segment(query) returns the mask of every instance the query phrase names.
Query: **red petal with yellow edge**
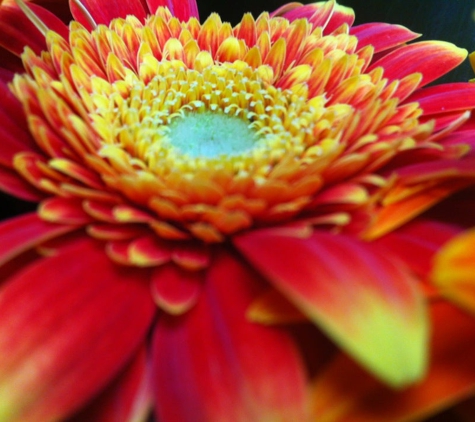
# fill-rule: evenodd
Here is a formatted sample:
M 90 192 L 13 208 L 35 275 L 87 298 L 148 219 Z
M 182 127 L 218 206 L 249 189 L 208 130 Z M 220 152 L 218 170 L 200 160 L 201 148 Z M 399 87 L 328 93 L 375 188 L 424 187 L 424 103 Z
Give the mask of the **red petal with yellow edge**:
M 353 24 L 355 19 L 355 15 L 353 9 L 335 3 L 335 7 L 331 18 L 324 29 L 323 34 L 326 35 L 330 34 L 341 26 L 345 24 L 349 26 Z
M 443 302 L 432 304 L 433 337 L 431 346 L 430 369 L 423 382 L 400 392 L 386 388 L 370 377 L 346 357 L 341 356 L 332 363 L 324 373 L 317 378 L 313 392 L 314 402 L 314 413 L 320 422 L 388 422 L 419 421 L 448 407 L 472 394 L 475 389 L 475 360 L 471 357 L 475 356 L 475 319 Z
M 52 224 L 44 221 L 39 218 L 36 213 L 30 213 L 4 221 L 0 225 L 0 239 L 3 239 L 0 243 L 0 265 L 4 264 L 15 257 L 44 242 L 67 233 L 71 231 L 75 230 L 76 226 L 71 226 Z
M 146 347 L 142 347 L 125 369 L 103 392 L 72 418 L 68 419 L 69 422 L 146 422 L 151 409 L 151 387 Z
M 195 0 L 147 0 L 147 4 L 151 14 L 154 14 L 158 7 L 163 6 L 168 7 L 171 12 L 173 16 L 177 17 L 180 21 L 186 21 L 192 17 L 199 18 L 198 8 Z
M 425 41 L 403 46 L 385 56 L 371 65 L 368 70 L 369 71 L 377 67 L 384 67 L 384 77 L 390 80 L 401 79 L 406 76 L 413 73 L 420 73 L 424 76 L 420 86 L 426 85 L 450 71 L 462 62 L 467 56 L 466 50 L 459 48 L 452 44 L 441 41 Z
M 460 230 L 453 226 L 435 221 L 427 220 L 419 220 L 410 223 L 387 235 L 375 241 L 377 245 L 381 246 L 385 249 L 392 255 L 399 258 L 417 274 L 426 277 L 429 273 L 432 267 L 432 261 L 435 255 L 442 246 L 445 243 L 459 232 Z
M 367 23 L 350 28 L 350 34 L 356 36 L 358 39 L 358 49 L 371 45 L 374 49 L 374 53 L 377 53 L 391 49 L 419 37 L 420 35 L 411 31 L 403 26 L 384 23 Z
M 418 102 L 423 111 L 425 116 L 430 116 L 434 114 L 445 113 L 453 111 L 465 111 L 475 107 L 475 84 L 471 83 L 453 83 L 436 86 L 433 86 L 418 90 L 407 98 L 405 102 Z
M 297 238 L 275 230 L 269 229 L 254 232 L 237 237 L 234 242 L 241 252 L 295 305 L 335 341 L 368 369 L 390 385 L 400 387 L 419 380 L 424 374 L 426 363 L 426 342 L 428 334 L 426 311 L 422 295 L 416 288 L 416 280 L 397 263 L 393 262 L 369 244 L 365 244 L 347 236 L 316 232 L 309 238 Z
M 131 15 L 142 21 L 144 20 L 147 14 L 141 1 L 139 0 L 130 0 L 126 1 L 116 0 L 109 0 L 106 5 L 102 0 L 80 0 L 82 1 L 69 0 L 71 12 L 75 20 L 79 22 L 89 30 L 93 29 L 90 22 L 87 18 L 85 12 L 78 5 L 79 2 L 87 11 L 92 18 L 96 25 L 103 24 L 108 25 L 110 21 L 116 18 L 126 18 L 127 15 Z
M 435 258 L 432 273 L 432 280 L 444 296 L 458 304 L 475 314 L 475 229 L 471 229 L 459 235 L 448 242 L 439 252 Z
M 185 270 L 174 264 L 168 264 L 155 269 L 153 274 L 151 283 L 152 295 L 157 305 L 166 312 L 173 315 L 178 315 L 186 312 L 195 305 L 200 295 L 204 276 L 202 272 L 193 272 Z
M 82 208 L 82 201 L 76 198 L 68 199 L 70 198 L 53 197 L 45 200 L 41 203 L 38 209 L 38 213 L 44 220 L 60 224 L 67 224 L 82 225 L 94 221 Z
M 15 421 L 28 422 L 62 419 L 87 401 L 109 382 L 121 369 L 144 340 L 154 314 L 155 307 L 150 297 L 146 277 L 147 273 L 120 268 L 113 264 L 103 251 L 101 246 L 87 240 L 75 244 L 51 257 L 39 260 L 7 281 L 0 293 L 0 356 L 0 419 L 5 422 Z
M 261 291 L 259 277 L 231 255 L 224 253 L 217 257 L 210 268 L 200 301 L 190 312 L 180 317 L 164 317 L 159 320 L 153 339 L 153 372 L 157 390 L 156 395 L 158 419 L 163 422 L 209 422 L 290 421 L 295 422 L 306 421 L 305 408 L 305 380 L 298 351 L 285 331 L 260 325 L 247 320 L 246 311 L 256 294 Z

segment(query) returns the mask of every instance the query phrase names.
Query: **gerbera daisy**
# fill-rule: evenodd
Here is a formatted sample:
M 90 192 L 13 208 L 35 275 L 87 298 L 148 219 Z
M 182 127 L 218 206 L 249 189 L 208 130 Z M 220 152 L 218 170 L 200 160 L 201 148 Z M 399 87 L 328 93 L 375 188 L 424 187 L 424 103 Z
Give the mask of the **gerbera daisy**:
M 472 183 L 475 176 L 470 111 L 475 105 L 475 85 L 464 83 L 425 87 L 463 61 L 467 52 L 443 41 L 406 44 L 418 36 L 404 27 L 379 23 L 352 27 L 354 12 L 330 0 L 304 6 L 293 2 L 270 14 L 245 15 L 235 28 L 213 14 L 200 24 L 194 1 L 103 2 L 99 0 L 70 1 L 73 19 L 68 27 L 48 9 L 20 0 L 1 3 L 0 20 L 2 54 L 0 184 L 5 192 L 39 204 L 37 210 L 0 224 L 0 357 L 0 421 L 114 420 L 127 421 L 146 420 L 152 413 L 159 421 L 281 421 L 392 420 L 421 418 L 468 396 L 475 387 L 475 320 L 459 309 L 457 298 L 446 294 L 432 256 L 461 230 L 426 211 Z M 367 402 L 379 396 L 381 405 Z

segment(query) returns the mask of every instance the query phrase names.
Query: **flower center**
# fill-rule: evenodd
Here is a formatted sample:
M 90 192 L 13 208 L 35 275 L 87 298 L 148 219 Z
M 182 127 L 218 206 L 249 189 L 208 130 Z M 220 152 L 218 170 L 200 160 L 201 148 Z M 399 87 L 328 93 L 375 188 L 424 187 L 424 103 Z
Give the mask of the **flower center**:
M 186 114 L 184 118 L 176 119 L 168 126 L 167 137 L 171 145 L 183 154 L 193 157 L 199 157 L 212 158 L 226 155 L 233 156 L 249 151 L 258 139 L 255 132 L 249 126 L 249 122 L 246 122 L 239 118 L 219 113 L 205 112 L 196 114 Z
M 367 195 L 387 182 L 375 172 L 401 150 L 412 148 L 429 137 L 432 125 L 419 123 L 420 108 L 413 104 L 399 104 L 398 89 L 415 89 L 421 78 L 415 74 L 403 82 L 388 83 L 381 68 L 364 73 L 372 56 L 368 48 L 357 50 L 357 41 L 343 26 L 337 36 L 323 36 L 322 29 L 302 20 L 291 22 L 263 14 L 256 21 L 248 14 L 235 29 L 212 15 L 202 26 L 195 18 L 182 23 L 161 7 L 143 23 L 134 18 L 116 19 L 91 31 L 72 21 L 68 40 L 53 32 L 47 34 L 48 51 L 37 57 L 30 49 L 23 56 L 26 74 L 15 76 L 11 89 L 22 102 L 28 116 L 30 129 L 42 153 L 16 154 L 14 166 L 34 186 L 69 203 L 67 209 L 109 225 L 120 225 L 116 238 L 128 237 L 121 224 L 146 224 L 161 238 L 176 240 L 195 238 L 207 242 L 223 242 L 229 235 L 254 227 L 273 225 L 299 217 L 312 218 L 312 224 L 347 224 L 354 209 L 371 204 Z M 39 214 L 47 220 L 60 221 L 56 202 L 44 203 Z M 92 234 L 104 236 L 104 226 L 91 228 Z

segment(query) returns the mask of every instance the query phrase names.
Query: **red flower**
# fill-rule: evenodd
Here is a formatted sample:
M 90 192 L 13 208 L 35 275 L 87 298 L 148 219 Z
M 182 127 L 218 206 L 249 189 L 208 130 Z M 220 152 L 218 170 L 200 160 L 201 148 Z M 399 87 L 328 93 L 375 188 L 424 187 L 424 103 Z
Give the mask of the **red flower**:
M 473 124 L 468 120 L 475 105 L 475 85 L 464 83 L 425 87 L 460 63 L 467 53 L 446 42 L 407 43 L 417 36 L 402 26 L 371 23 L 353 27 L 353 11 L 330 1 L 303 6 L 293 3 L 255 19 L 248 13 L 235 28 L 212 15 L 200 25 L 194 1 L 71 2 L 72 21 L 69 26 L 42 5 L 16 3 L 4 2 L 0 10 L 0 46 L 10 52 L 2 57 L 0 187 L 15 196 L 39 203 L 38 210 L 0 224 L 0 275 L 0 419 L 5 421 L 72 420 L 146 420 L 152 409 L 159 421 L 323 421 L 417 420 L 470 395 L 475 387 L 475 364 L 471 357 L 475 342 L 475 320 L 457 307 L 473 310 L 473 303 L 460 293 L 473 290 L 462 259 L 473 236 L 456 237 L 463 227 L 448 222 L 439 213 L 458 200 L 450 195 L 470 187 L 474 181 Z

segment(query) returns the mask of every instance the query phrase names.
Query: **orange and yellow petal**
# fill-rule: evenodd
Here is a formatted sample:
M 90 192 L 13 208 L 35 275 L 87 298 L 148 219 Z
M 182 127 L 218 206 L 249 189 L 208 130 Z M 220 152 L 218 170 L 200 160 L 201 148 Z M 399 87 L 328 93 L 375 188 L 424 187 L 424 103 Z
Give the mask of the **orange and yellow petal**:
M 375 375 L 394 387 L 402 387 L 419 380 L 425 375 L 427 344 L 429 327 L 422 292 L 417 289 L 416 281 L 411 274 L 371 247 L 346 236 L 329 234 L 316 231 L 308 238 L 292 236 L 274 229 L 268 229 L 240 236 L 235 239 L 236 246 L 266 277 L 280 291 L 303 313 L 323 330 L 340 346 Z
M 440 249 L 434 259 L 431 277 L 432 281 L 444 297 L 471 312 L 475 312 L 475 229 L 470 229 L 460 234 L 449 241 Z
M 421 421 L 473 395 L 475 388 L 475 361 L 470 358 L 475 352 L 475 320 L 469 315 L 446 303 L 440 302 L 431 305 L 431 318 L 433 325 L 430 348 L 430 365 L 427 375 L 421 382 L 402 391 L 394 391 L 382 385 L 345 356 L 337 357 L 315 380 L 312 395 L 314 417 L 323 422 L 381 422 Z

